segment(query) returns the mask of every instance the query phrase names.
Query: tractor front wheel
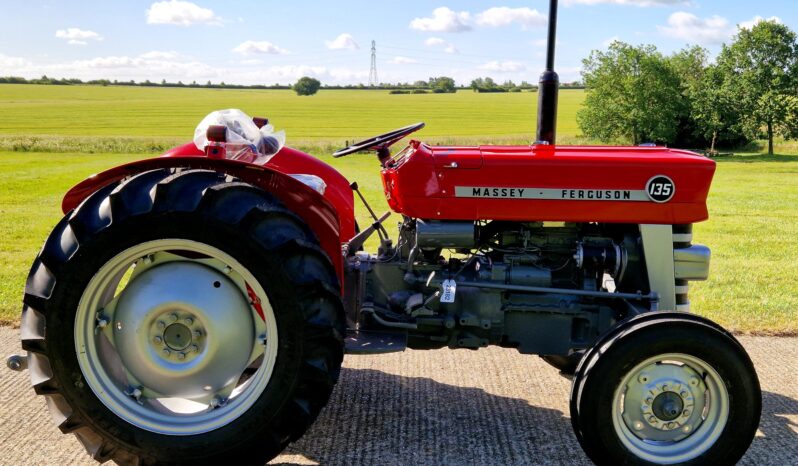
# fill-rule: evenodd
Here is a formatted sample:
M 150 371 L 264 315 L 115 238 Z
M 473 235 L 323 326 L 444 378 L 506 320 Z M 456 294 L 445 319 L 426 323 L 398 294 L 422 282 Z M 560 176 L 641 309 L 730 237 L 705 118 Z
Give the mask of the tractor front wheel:
M 142 173 L 97 191 L 58 224 L 35 261 L 27 281 L 22 323 L 23 348 L 29 351 L 31 380 L 37 393 L 45 396 L 51 413 L 62 432 L 75 433 L 94 459 L 125 464 L 263 464 L 304 433 L 326 403 L 339 374 L 343 352 L 343 311 L 333 266 L 304 222 L 264 191 L 213 171 L 164 169 Z
M 588 456 L 598 465 L 653 465 L 657 464 L 702 465 L 733 465 L 742 457 L 756 434 L 761 411 L 761 394 L 756 372 L 744 349 L 732 336 L 710 321 L 685 313 L 662 312 L 641 315 L 621 324 L 595 344 L 585 355 L 576 371 L 571 394 L 571 417 L 576 436 Z

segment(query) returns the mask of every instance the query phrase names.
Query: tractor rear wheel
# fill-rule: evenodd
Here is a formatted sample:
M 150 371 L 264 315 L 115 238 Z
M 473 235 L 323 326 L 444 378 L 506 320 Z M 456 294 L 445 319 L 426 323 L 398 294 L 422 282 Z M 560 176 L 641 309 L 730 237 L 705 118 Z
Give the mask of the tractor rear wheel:
M 36 393 L 44 395 L 53 418 L 63 433 L 74 433 L 96 461 L 114 460 L 121 464 L 263 464 L 304 433 L 327 402 L 340 371 L 343 354 L 344 319 L 337 278 L 330 261 L 305 223 L 268 193 L 218 172 L 203 170 L 161 169 L 138 174 L 97 191 L 57 225 L 34 263 L 26 285 L 21 333 L 23 346 L 29 353 L 30 376 Z
M 640 315 L 620 324 L 601 339 L 586 353 L 575 373 L 571 395 L 571 416 L 575 434 L 588 456 L 598 465 L 644 465 L 667 464 L 692 465 L 733 465 L 742 457 L 753 439 L 759 424 L 761 409 L 761 391 L 754 367 L 742 346 L 728 333 L 710 321 L 687 313 L 661 312 Z

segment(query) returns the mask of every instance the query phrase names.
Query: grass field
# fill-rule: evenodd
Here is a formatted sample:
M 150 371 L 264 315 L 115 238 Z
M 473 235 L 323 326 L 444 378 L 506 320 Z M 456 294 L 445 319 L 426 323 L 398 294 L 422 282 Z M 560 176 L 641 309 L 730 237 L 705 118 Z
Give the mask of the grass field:
M 107 136 L 174 137 L 184 138 L 190 135 L 201 118 L 211 111 L 224 108 L 239 108 L 252 115 L 268 117 L 278 129 L 285 129 L 290 139 L 341 140 L 370 137 L 376 132 L 398 128 L 417 121 L 425 121 L 427 126 L 420 135 L 424 137 L 446 136 L 463 137 L 473 136 L 530 137 L 534 130 L 537 93 L 507 93 L 479 94 L 469 91 L 452 94 L 391 95 L 386 91 L 321 91 L 313 97 L 299 97 L 289 90 L 237 90 L 70 86 L 0 85 L 0 107 L 3 113 L 0 134 Z M 561 93 L 558 126 L 561 135 L 577 135 L 575 114 L 584 97 L 583 90 L 566 90 Z
M 195 124 L 208 110 L 233 106 L 271 117 L 277 126 L 287 128 L 289 142 L 320 156 L 362 186 L 378 211 L 386 208 L 380 189 L 377 163 L 366 155 L 333 160 L 325 154 L 342 142 L 419 120 L 428 122 L 422 139 L 471 142 L 484 133 L 491 142 L 526 141 L 534 126 L 535 94 L 482 95 L 464 92 L 453 95 L 389 95 L 372 91 L 324 91 L 312 98 L 299 98 L 286 91 L 256 91 L 24 86 L 0 86 L 0 109 L 4 116 L 0 129 L 0 285 L 0 323 L 16 323 L 27 270 L 40 245 L 58 219 L 61 195 L 73 184 L 102 169 L 139 158 L 164 146 L 189 139 Z M 781 155 L 774 157 L 753 155 L 720 159 L 709 201 L 711 220 L 696 226 L 696 241 L 709 245 L 714 253 L 710 281 L 691 285 L 692 309 L 739 333 L 798 334 L 798 229 L 798 156 Z M 561 139 L 577 138 L 574 114 L 583 96 L 579 90 L 562 92 L 560 129 Z M 48 152 L 22 152 L 32 146 Z M 366 221 L 360 208 L 360 223 Z

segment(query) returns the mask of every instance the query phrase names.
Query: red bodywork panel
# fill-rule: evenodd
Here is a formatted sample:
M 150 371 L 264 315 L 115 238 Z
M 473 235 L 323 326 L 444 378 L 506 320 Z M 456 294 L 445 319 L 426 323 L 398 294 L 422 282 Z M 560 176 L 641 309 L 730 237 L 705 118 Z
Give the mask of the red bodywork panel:
M 322 248 L 330 257 L 343 285 L 343 264 L 340 244 L 355 235 L 354 206 L 353 194 L 346 179 L 335 170 L 319 160 L 296 150 L 284 148 L 264 166 L 244 163 L 232 160 L 208 158 L 191 143 L 171 150 L 162 157 L 144 160 L 116 167 L 88 178 L 71 189 L 65 196 L 62 203 L 62 211 L 66 213 L 78 206 L 85 198 L 102 187 L 136 173 L 160 168 L 183 167 L 214 170 L 230 174 L 271 193 L 305 221 L 318 237 Z M 310 174 L 318 176 L 328 185 L 323 196 L 287 174 Z
M 702 221 L 708 218 L 706 200 L 715 168 L 714 161 L 690 152 L 659 147 L 626 147 L 522 146 L 432 147 L 415 140 L 382 171 L 384 189 L 390 206 L 395 211 L 414 218 L 450 220 L 485 220 L 684 224 Z M 670 177 L 675 190 L 671 199 L 663 203 L 654 202 L 646 194 L 647 182 L 658 175 Z

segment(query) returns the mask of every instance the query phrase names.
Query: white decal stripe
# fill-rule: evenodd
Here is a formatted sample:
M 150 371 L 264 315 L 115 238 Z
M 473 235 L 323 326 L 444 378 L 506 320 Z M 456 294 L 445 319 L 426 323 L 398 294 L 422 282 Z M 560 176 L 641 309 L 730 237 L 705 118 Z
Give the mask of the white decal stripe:
M 493 187 L 483 186 L 479 187 L 463 186 L 455 186 L 455 197 L 472 198 L 505 199 L 528 199 L 551 200 L 577 200 L 600 201 L 624 201 L 651 202 L 645 190 L 592 189 L 562 188 L 506 187 Z

